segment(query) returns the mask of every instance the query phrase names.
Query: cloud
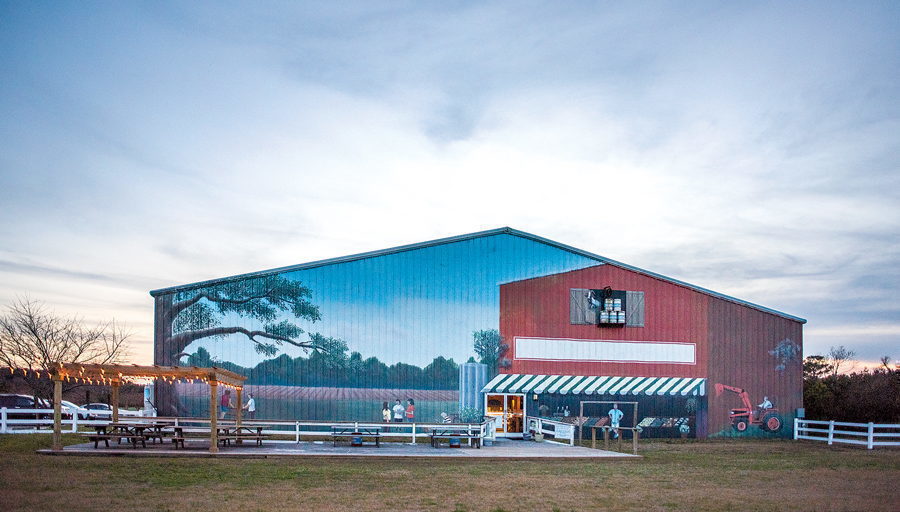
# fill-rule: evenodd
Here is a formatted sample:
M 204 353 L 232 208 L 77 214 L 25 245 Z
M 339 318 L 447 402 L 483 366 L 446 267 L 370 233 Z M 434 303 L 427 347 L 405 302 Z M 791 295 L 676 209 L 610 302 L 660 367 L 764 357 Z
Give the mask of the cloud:
M 0 284 L 0 299 L 28 290 L 103 317 L 124 314 L 143 324 L 142 339 L 150 341 L 151 289 L 508 225 L 809 319 L 804 347 L 809 354 L 842 343 L 875 360 L 887 347 L 889 333 L 821 334 L 859 325 L 893 325 L 897 322 L 900 186 L 896 148 L 900 121 L 897 7 L 826 5 L 814 10 L 772 4 L 629 7 L 461 3 L 434 5 L 374 6 L 286 5 L 250 11 L 203 4 L 133 6 L 126 3 L 85 12 L 73 7 L 6 8 L 6 29 L 0 35 L 0 132 L 6 143 L 1 162 L 3 264 L 11 277 Z

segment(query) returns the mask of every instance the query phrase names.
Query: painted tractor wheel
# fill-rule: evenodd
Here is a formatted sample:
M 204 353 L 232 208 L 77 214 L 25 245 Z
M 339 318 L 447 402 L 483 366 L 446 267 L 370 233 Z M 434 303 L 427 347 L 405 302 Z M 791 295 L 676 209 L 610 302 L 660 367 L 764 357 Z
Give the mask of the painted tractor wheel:
M 766 431 L 774 432 L 778 432 L 782 428 L 783 422 L 780 416 L 776 413 L 770 412 L 763 417 L 762 425 Z
M 742 433 L 748 430 L 749 424 L 748 420 L 742 417 L 740 418 L 735 418 L 733 424 L 733 428 L 737 431 Z

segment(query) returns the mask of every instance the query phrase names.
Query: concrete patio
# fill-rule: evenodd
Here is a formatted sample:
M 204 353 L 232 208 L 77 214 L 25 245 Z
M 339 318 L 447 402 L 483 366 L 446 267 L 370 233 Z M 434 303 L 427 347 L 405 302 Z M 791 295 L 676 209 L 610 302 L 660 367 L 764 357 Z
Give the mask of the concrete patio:
M 133 448 L 128 444 L 94 447 L 93 442 L 67 446 L 62 450 L 38 450 L 41 454 L 71 456 L 183 457 L 246 458 L 295 457 L 347 457 L 412 458 L 531 459 L 554 459 L 639 458 L 639 455 L 564 445 L 550 442 L 537 442 L 502 439 L 495 440 L 493 445 L 477 449 L 473 447 L 449 448 L 446 444 L 434 449 L 428 442 L 415 444 L 382 442 L 380 447 L 367 444 L 361 447 L 354 447 L 346 443 L 333 447 L 331 441 L 266 441 L 261 447 L 253 444 L 223 446 L 218 453 L 210 453 L 208 440 L 187 440 L 184 449 L 176 449 L 169 443 L 150 443 L 145 447 Z

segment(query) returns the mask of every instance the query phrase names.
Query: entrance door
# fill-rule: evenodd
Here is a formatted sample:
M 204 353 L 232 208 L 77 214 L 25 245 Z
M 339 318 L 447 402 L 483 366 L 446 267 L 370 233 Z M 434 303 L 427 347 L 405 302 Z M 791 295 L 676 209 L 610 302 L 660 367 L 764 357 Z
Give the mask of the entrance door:
M 503 437 L 521 437 L 524 429 L 525 411 L 525 398 L 524 394 L 489 394 L 485 396 L 486 404 L 486 415 L 497 418 L 495 422 L 496 430 L 497 435 Z

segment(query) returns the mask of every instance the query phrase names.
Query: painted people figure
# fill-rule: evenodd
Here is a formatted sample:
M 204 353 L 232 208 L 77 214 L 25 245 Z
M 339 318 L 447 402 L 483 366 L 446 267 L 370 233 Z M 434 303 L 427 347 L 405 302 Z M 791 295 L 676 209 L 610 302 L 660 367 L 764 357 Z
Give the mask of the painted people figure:
M 771 401 L 769 400 L 767 396 L 764 396 L 763 402 L 758 405 L 759 409 L 765 410 L 772 409 L 773 405 Z
M 392 411 L 389 405 L 388 401 L 384 401 L 382 407 L 382 418 L 384 423 L 390 423 L 392 419 Z M 389 432 L 389 428 L 384 426 L 383 432 Z
M 613 434 L 613 438 L 618 438 L 619 436 L 618 430 L 620 421 L 624 415 L 622 411 L 618 409 L 618 404 L 613 404 L 613 408 L 609 410 L 608 415 L 610 418 L 611 423 L 610 423 L 612 430 Z
M 403 422 L 403 418 L 405 413 L 405 409 L 401 403 L 400 399 L 397 399 L 392 409 L 393 413 L 393 422 Z
M 253 394 L 249 392 L 249 398 L 247 404 L 243 408 L 247 410 L 248 414 L 248 419 L 255 419 L 256 407 L 255 399 Z
M 405 410 L 406 422 L 415 422 L 415 407 L 414 400 L 410 397 L 407 401 L 407 406 Z
M 230 389 L 226 389 L 221 397 L 220 402 L 220 419 L 225 419 L 230 409 L 234 407 L 234 404 L 231 397 L 231 393 Z

